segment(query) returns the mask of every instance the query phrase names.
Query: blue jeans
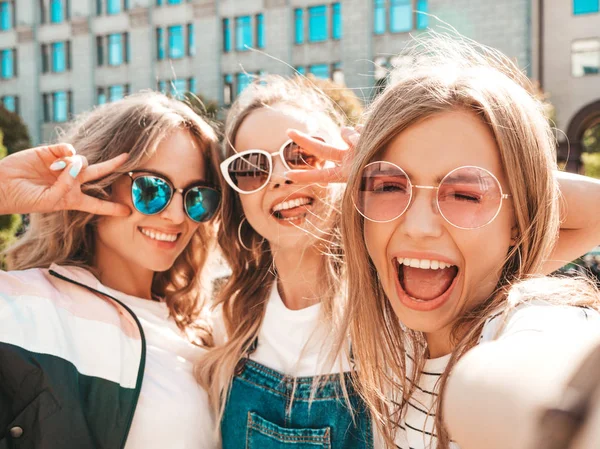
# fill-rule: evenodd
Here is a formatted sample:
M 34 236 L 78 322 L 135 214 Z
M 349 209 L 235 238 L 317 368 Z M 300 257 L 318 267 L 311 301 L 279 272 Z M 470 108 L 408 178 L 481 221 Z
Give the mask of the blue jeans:
M 294 449 L 373 449 L 373 441 L 370 417 L 363 402 L 351 385 L 350 376 L 346 373 L 347 390 L 353 412 L 348 407 L 347 401 L 343 393 L 338 375 L 326 375 L 320 386 L 311 396 L 313 377 L 295 378 L 296 384 L 294 390 L 294 379 L 248 359 L 240 361 L 238 373 L 234 378 L 221 425 L 223 449 L 282 449 L 294 447 Z

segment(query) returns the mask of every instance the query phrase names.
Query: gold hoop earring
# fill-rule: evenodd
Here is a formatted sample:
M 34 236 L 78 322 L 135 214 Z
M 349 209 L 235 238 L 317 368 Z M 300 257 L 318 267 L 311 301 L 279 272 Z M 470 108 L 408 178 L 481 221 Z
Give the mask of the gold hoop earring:
M 253 253 L 254 249 L 250 248 L 245 245 L 242 239 L 241 231 L 244 221 L 248 222 L 247 221 L 246 217 L 244 216 L 242 220 L 240 222 L 237 232 L 238 240 L 241 246 L 246 250 Z M 259 247 L 264 241 L 264 237 L 263 237 L 259 244 Z

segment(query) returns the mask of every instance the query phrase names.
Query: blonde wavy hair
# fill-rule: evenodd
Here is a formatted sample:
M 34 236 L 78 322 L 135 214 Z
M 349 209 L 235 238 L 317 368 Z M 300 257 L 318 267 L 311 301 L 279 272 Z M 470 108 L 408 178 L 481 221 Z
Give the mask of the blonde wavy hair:
M 354 208 L 353 199 L 360 187 L 360 174 L 365 165 L 378 158 L 392 139 L 412 125 L 436 114 L 456 110 L 466 110 L 474 113 L 489 127 L 497 143 L 512 199 L 518 236 L 515 244 L 508 251 L 499 280 L 493 292 L 487 299 L 470 310 L 465 310 L 453 325 L 452 335 L 454 348 L 447 370 L 441 378 L 439 400 L 434 411 L 438 449 L 448 449 L 450 438 L 444 426 L 441 403 L 448 375 L 456 361 L 476 344 L 487 317 L 493 312 L 509 308 L 506 297 L 512 285 L 539 272 L 554 246 L 559 232 L 558 188 L 552 172 L 556 167 L 555 144 L 552 132 L 543 112 L 543 105 L 530 94 L 533 90 L 530 82 L 511 61 L 499 52 L 463 39 L 459 40 L 437 35 L 423 38 L 405 50 L 413 64 L 390 74 L 391 83 L 372 105 L 360 139 L 343 203 L 342 233 L 344 247 L 353 249 L 346 252 L 348 276 L 348 303 L 340 340 L 350 337 L 357 370 L 355 379 L 357 388 L 368 405 L 387 445 L 393 447 L 394 432 L 408 400 L 413 393 L 428 354 L 426 342 L 422 333 L 405 327 L 398 320 L 379 282 L 376 269 L 368 254 L 363 235 L 364 219 Z M 588 287 L 575 286 L 580 293 L 567 301 L 572 305 L 598 305 Z M 414 372 L 407 373 L 407 351 L 414 360 Z M 548 300 L 565 303 L 567 295 L 558 295 Z M 550 288 L 557 288 L 554 280 Z M 566 287 L 563 291 L 575 291 Z
M 218 166 L 217 137 L 212 127 L 182 102 L 154 92 L 142 92 L 118 101 L 101 106 L 76 118 L 60 136 L 60 141 L 71 144 L 92 164 L 103 162 L 127 152 L 130 156 L 119 172 L 82 186 L 84 193 L 103 199 L 109 199 L 111 184 L 122 174 L 135 169 L 155 152 L 161 140 L 177 129 L 184 129 L 190 132 L 197 141 L 204 157 L 207 181 L 219 185 L 216 170 Z M 29 229 L 8 252 L 9 269 L 47 268 L 52 264 L 79 266 L 94 272 L 93 261 L 95 242 L 95 227 L 100 217 L 80 211 L 63 211 L 51 213 L 32 214 Z M 202 277 L 204 268 L 215 238 L 214 223 L 200 226 L 189 244 L 168 271 L 155 273 L 151 293 L 165 301 L 178 326 L 189 333 L 191 338 L 198 343 L 211 344 L 210 327 L 197 319 L 205 300 Z
M 237 364 L 249 351 L 258 334 L 264 316 L 267 300 L 276 277 L 269 242 L 246 223 L 242 226 L 241 239 L 250 250 L 241 245 L 238 236 L 238 228 L 245 217 L 238 194 L 228 186 L 223 186 L 222 222 L 218 234 L 218 241 L 225 259 L 231 268 L 232 274 L 216 299 L 215 306 L 221 306 L 228 339 L 226 343 L 210 350 L 199 363 L 196 370 L 199 382 L 208 391 L 212 409 L 218 418 L 217 426 L 222 417 Z M 223 149 L 226 157 L 235 153 L 234 143 L 241 124 L 251 113 L 259 109 L 281 105 L 305 111 L 307 115 L 319 115 L 321 120 L 330 120 L 337 127 L 342 127 L 343 119 L 327 96 L 323 92 L 304 83 L 275 76 L 268 76 L 257 80 L 247 87 L 233 105 L 226 120 Z M 344 279 L 341 258 L 341 237 L 339 231 L 339 203 L 342 194 L 338 191 L 337 195 L 333 192 L 329 209 L 331 228 L 326 230 L 325 236 L 317 242 L 324 254 L 322 258 L 322 277 L 318 281 L 327 293 L 322 298 L 323 309 L 326 319 L 333 320 L 342 313 L 339 298 Z

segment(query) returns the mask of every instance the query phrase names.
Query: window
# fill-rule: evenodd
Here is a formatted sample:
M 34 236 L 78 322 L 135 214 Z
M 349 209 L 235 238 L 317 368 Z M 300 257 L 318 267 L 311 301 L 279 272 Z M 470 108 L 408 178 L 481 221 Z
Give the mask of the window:
M 106 12 L 108 15 L 117 14 L 124 10 L 127 5 L 123 4 L 122 5 L 122 0 L 106 0 L 107 3 L 106 8 Z
M 108 65 L 113 66 L 118 66 L 122 64 L 127 61 L 127 32 L 122 34 L 112 34 L 108 35 Z
M 72 113 L 72 96 L 70 91 L 57 91 L 55 92 L 43 94 L 44 116 L 44 122 L 65 122 L 68 120 L 68 116 Z
M 156 0 L 156 5 L 158 6 L 162 6 L 163 4 L 174 5 L 183 3 L 183 0 L 166 0 L 166 3 L 165 0 Z
M 245 73 L 238 73 L 237 76 L 237 95 L 239 95 L 252 81 L 252 75 Z
M 9 30 L 13 28 L 14 18 L 13 14 L 14 10 L 14 1 L 2 1 L 0 4 L 0 30 L 3 31 Z
M 100 86 L 97 90 L 97 105 L 101 105 L 106 104 L 107 100 L 105 88 L 101 87 Z
M 169 58 L 176 59 L 183 58 L 185 55 L 185 49 L 183 33 L 183 26 L 179 25 L 168 27 L 168 43 L 169 47 L 168 54 Z
M 188 81 L 188 91 L 194 94 L 198 93 L 197 92 L 197 88 L 196 79 L 195 77 L 191 77 Z
M 323 5 L 308 8 L 309 24 L 309 34 L 308 38 L 309 42 L 319 42 L 327 40 L 328 36 L 327 23 L 327 7 Z
M 329 72 L 329 66 L 326 64 L 319 64 L 315 65 L 310 66 L 310 73 L 312 73 L 315 77 L 319 78 L 328 79 L 330 75 Z
M 573 14 L 578 15 L 582 14 L 597 13 L 599 12 L 599 0 L 573 0 Z
M 69 69 L 70 69 L 70 44 L 67 40 L 67 42 L 57 42 L 51 44 L 52 64 L 51 71 L 55 73 L 61 73 Z
M 297 74 L 305 76 L 304 75 L 306 74 L 306 70 L 304 66 L 299 66 L 295 68 L 295 70 L 297 73 Z
M 232 44 L 231 39 L 231 34 L 230 19 L 226 18 L 222 20 L 223 28 L 223 52 L 227 53 L 231 51 Z
M 385 0 L 374 0 L 374 34 L 384 34 L 386 30 L 386 13 Z
M 187 80 L 183 79 L 176 79 L 172 81 L 171 82 L 171 92 L 174 97 L 179 99 L 183 99 L 186 92 L 187 92 L 188 88 L 187 83 L 188 85 Z
M 600 70 L 600 39 L 585 39 L 572 42 L 572 75 L 576 77 L 599 74 Z
M 158 84 L 158 89 L 161 93 L 166 94 L 167 92 L 167 85 L 166 81 L 159 81 Z
M 413 19 L 412 0 L 390 0 L 390 31 L 394 33 L 405 32 L 410 31 L 412 28 Z
M 188 53 L 187 51 L 188 56 L 193 56 L 196 54 L 195 33 L 195 27 L 193 23 L 191 23 L 187 25 L 187 33 L 188 49 Z
M 256 44 L 257 48 L 261 49 L 265 47 L 265 35 L 264 20 L 264 16 L 261 12 L 261 14 L 256 15 Z
M 294 13 L 295 21 L 295 44 L 300 44 L 304 43 L 304 28 L 303 9 L 295 9 Z
M 224 84 L 223 101 L 225 105 L 228 105 L 232 103 L 233 99 L 233 76 L 230 74 L 228 74 L 224 76 Z
M 253 45 L 252 39 L 251 18 L 250 16 L 244 16 L 235 18 L 236 34 L 236 51 L 246 51 L 249 49 L 246 47 L 252 47 Z
M 19 114 L 19 100 L 18 96 L 12 95 L 8 95 L 1 97 L 1 101 L 5 109 L 9 111 L 14 113 Z
M 69 17 L 68 0 L 50 0 L 50 23 L 62 23 L 65 19 Z
M 129 94 L 129 85 L 125 84 L 123 85 L 117 85 L 109 86 L 108 92 L 109 92 L 108 98 L 110 102 L 112 102 L 117 101 L 122 99 L 127 95 Z
M 165 57 L 165 44 L 164 33 L 164 29 L 160 28 L 157 28 L 157 59 L 162 61 Z
M 341 3 L 334 3 L 332 6 L 332 38 L 336 40 L 342 38 L 342 26 L 341 7 Z
M 4 79 L 8 79 L 12 78 L 16 76 L 16 49 L 4 49 L 0 51 L 0 68 L 1 72 L 0 74 L 0 78 Z
M 342 65 L 339 61 L 338 63 L 334 63 L 332 66 L 332 80 L 337 84 L 341 85 L 345 85 L 345 81 L 344 74 L 342 69 Z
M 428 27 L 429 23 L 429 16 L 427 15 L 428 9 L 428 0 L 417 0 L 416 7 L 417 14 L 416 17 L 416 28 L 420 30 Z

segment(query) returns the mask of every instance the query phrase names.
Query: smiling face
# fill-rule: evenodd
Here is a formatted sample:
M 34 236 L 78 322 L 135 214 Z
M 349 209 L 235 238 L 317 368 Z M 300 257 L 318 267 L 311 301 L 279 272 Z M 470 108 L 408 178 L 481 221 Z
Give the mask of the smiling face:
M 124 263 L 155 272 L 166 271 L 172 267 L 176 259 L 186 247 L 199 226 L 185 214 L 181 193 L 175 193 L 168 207 L 158 214 L 150 216 L 141 214 L 133 207 L 131 194 L 132 180 L 124 174 L 112 186 L 111 200 L 128 205 L 132 211 L 131 215 L 125 218 L 107 217 L 100 220 L 97 227 L 96 244 L 98 254 L 114 263 L 102 262 L 104 266 L 117 266 Z M 175 188 L 182 188 L 205 178 L 205 165 L 200 144 L 187 130 L 179 129 L 169 135 L 159 143 L 155 153 L 135 170 L 146 170 L 160 174 L 171 180 Z
M 446 341 L 451 326 L 461 314 L 487 298 L 496 286 L 511 243 L 514 218 L 510 199 L 504 200 L 498 216 L 490 223 L 478 229 L 460 229 L 445 221 L 436 206 L 436 190 L 414 188 L 410 207 L 398 218 L 385 224 L 364 220 L 364 236 L 369 254 L 377 270 L 383 289 L 400 321 L 408 327 L 425 333 L 432 353 L 436 353 L 435 342 Z M 392 162 L 405 171 L 413 185 L 434 186 L 451 171 L 461 166 L 476 166 L 486 169 L 498 178 L 503 191 L 507 189 L 499 152 L 493 135 L 487 126 L 472 112 L 457 110 L 438 114 L 412 125 L 395 137 L 376 160 Z
M 278 155 L 273 155 L 273 172 L 268 185 L 258 192 L 239 195 L 245 217 L 255 231 L 269 241 L 272 250 L 288 248 L 307 248 L 314 245 L 315 241 L 330 229 L 332 216 L 330 203 L 331 199 L 330 189 L 314 185 L 302 185 L 286 180 L 283 174 L 287 169 Z M 339 130 L 325 115 L 319 115 L 319 119 L 309 119 L 306 112 L 290 106 L 276 105 L 258 109 L 249 114 L 242 123 L 236 135 L 234 145 L 236 153 L 252 149 L 261 149 L 273 154 L 279 151 L 282 145 L 289 140 L 286 130 L 294 128 L 332 143 Z

